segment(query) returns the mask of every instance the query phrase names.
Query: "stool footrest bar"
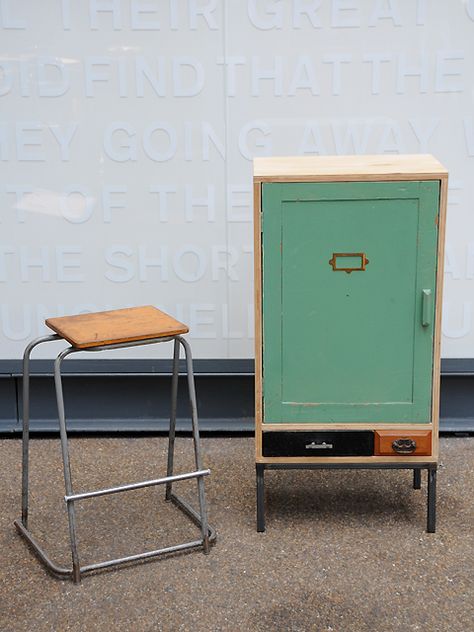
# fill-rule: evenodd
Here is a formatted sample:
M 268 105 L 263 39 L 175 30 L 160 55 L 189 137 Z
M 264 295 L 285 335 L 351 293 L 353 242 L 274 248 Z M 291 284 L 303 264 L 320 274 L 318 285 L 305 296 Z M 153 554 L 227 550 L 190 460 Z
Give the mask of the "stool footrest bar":
M 209 475 L 211 470 L 207 469 L 193 472 L 170 476 L 126 485 L 102 489 L 90 492 L 86 492 L 77 494 L 67 495 L 64 498 L 66 502 L 79 500 L 132 490 L 163 484 L 176 482 Z
M 180 551 L 201 546 L 202 546 L 202 539 L 172 546 L 129 556 L 105 561 L 84 566 L 80 568 L 81 573 L 88 572 L 117 565 L 142 559 L 145 559 Z

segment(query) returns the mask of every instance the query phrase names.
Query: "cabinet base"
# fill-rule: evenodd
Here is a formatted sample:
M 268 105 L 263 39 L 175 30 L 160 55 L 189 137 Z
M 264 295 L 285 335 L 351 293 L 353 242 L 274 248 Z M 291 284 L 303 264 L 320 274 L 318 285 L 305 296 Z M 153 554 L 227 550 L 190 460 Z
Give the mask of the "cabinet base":
M 413 481 L 413 485 L 414 489 L 421 489 L 421 470 L 426 468 L 428 475 L 427 498 L 427 526 L 426 531 L 429 533 L 434 533 L 436 529 L 436 489 L 437 467 L 437 463 L 412 463 L 377 463 L 375 464 L 337 463 L 256 463 L 257 520 L 257 532 L 265 532 L 265 507 L 264 486 L 265 482 L 264 477 L 266 469 L 280 469 L 284 470 L 289 469 L 412 469 L 414 474 Z

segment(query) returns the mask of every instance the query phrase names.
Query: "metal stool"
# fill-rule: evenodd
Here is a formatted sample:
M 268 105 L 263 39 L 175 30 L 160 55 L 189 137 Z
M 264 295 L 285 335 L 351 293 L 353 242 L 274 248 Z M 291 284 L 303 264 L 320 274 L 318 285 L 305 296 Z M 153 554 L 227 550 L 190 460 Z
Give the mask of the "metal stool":
M 210 474 L 210 469 L 203 469 L 200 448 L 196 399 L 190 346 L 181 335 L 188 332 L 188 327 L 152 306 L 134 308 L 48 319 L 46 323 L 56 334 L 39 338 L 31 342 L 25 349 L 23 362 L 22 518 L 13 522 L 18 531 L 27 541 L 44 565 L 55 574 L 78 583 L 84 573 L 129 562 L 193 548 L 202 547 L 204 553 L 208 553 L 210 545 L 216 538 L 215 532 L 208 524 L 204 485 L 204 477 Z M 61 362 L 69 355 L 82 351 L 90 352 L 139 346 L 174 340 L 173 369 L 171 391 L 171 409 L 166 477 L 88 492 L 74 494 L 72 485 L 61 375 Z M 43 342 L 67 340 L 71 345 L 61 352 L 55 360 L 54 373 L 64 474 L 72 563 L 72 568 L 61 567 L 52 562 L 28 529 L 29 443 L 29 365 L 31 350 Z M 76 537 L 75 501 L 156 485 L 166 485 L 165 498 L 171 501 L 189 517 L 201 530 L 201 539 L 121 558 L 80 566 Z M 191 408 L 195 463 L 195 471 L 176 475 L 173 474 L 173 462 L 175 437 L 180 346 L 185 350 L 189 396 Z M 172 491 L 172 483 L 193 478 L 197 480 L 199 503 L 199 513 Z

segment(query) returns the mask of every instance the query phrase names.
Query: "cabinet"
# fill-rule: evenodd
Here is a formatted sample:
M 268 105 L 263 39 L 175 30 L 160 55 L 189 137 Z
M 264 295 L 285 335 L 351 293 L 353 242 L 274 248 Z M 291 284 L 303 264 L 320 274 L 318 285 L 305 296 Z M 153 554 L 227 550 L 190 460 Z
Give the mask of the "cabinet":
M 257 527 L 264 530 L 264 470 L 296 467 L 405 468 L 414 470 L 415 487 L 419 487 L 421 469 L 428 469 L 428 531 L 434 531 L 436 470 L 438 451 L 440 321 L 447 184 L 447 170 L 429 154 L 400 156 L 292 157 L 259 158 L 254 161 L 255 282 Z

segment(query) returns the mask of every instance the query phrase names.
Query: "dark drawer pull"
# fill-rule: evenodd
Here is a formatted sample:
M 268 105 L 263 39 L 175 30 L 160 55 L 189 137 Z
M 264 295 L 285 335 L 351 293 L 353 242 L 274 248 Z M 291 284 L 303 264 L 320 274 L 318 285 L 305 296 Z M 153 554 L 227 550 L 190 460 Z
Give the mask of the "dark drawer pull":
M 307 449 L 322 449 L 320 450 L 327 449 L 333 449 L 333 444 L 324 442 L 324 441 L 320 443 L 317 443 L 314 441 L 310 443 L 305 445 L 306 450 Z
M 401 438 L 393 441 L 392 446 L 394 451 L 400 454 L 408 454 L 414 452 L 416 449 L 416 441 L 412 439 L 408 438 Z

